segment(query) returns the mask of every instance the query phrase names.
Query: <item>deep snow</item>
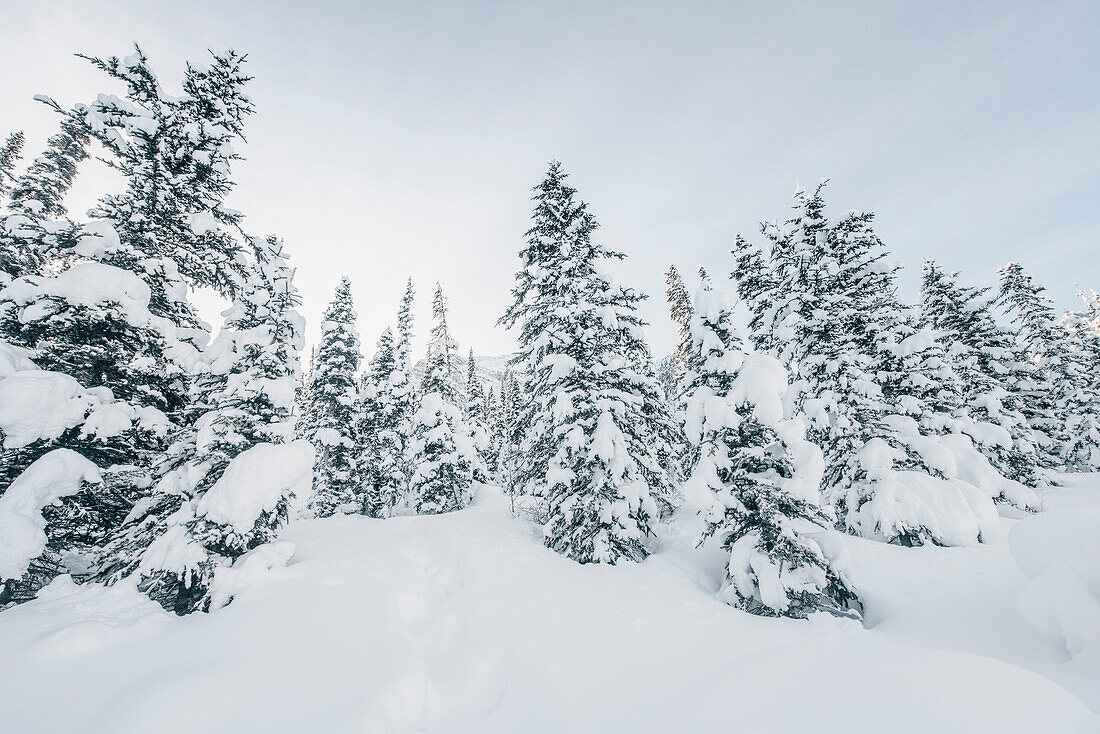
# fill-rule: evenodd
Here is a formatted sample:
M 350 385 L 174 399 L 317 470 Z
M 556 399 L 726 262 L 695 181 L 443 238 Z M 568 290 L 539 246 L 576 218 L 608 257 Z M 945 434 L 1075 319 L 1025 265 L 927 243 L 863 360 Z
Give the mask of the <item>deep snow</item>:
M 866 602 L 868 626 L 820 616 L 804 622 L 758 618 L 727 606 L 714 596 L 722 580 L 722 551 L 691 546 L 695 527 L 687 518 L 664 528 L 653 557 L 641 564 L 579 566 L 542 547 L 536 527 L 509 515 L 503 496 L 481 487 L 475 507 L 448 515 L 377 520 L 347 517 L 294 522 L 280 538 L 296 545 L 288 567 L 257 563 L 258 574 L 229 607 L 176 619 L 128 587 L 75 586 L 64 576 L 31 602 L 0 613 L 0 731 L 132 734 L 156 732 L 587 732 L 609 734 L 620 732 L 1095 732 L 1100 731 L 1100 650 L 1086 650 L 1071 659 L 1062 640 L 1041 635 L 1017 609 L 1017 596 L 1029 581 L 1013 560 L 1006 537 L 1018 520 L 1006 517 L 980 547 L 908 549 L 849 537 L 854 579 Z M 1049 509 L 1100 506 L 1100 476 L 1077 477 L 1042 497 Z

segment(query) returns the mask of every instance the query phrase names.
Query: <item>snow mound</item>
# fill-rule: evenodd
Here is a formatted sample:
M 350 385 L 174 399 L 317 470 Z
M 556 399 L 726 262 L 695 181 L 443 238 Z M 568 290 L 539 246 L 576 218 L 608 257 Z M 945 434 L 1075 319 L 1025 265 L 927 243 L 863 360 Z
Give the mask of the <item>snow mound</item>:
M 1071 655 L 1100 650 L 1100 507 L 1072 510 L 1051 511 L 1020 522 L 1010 532 L 1009 541 L 1013 557 L 1029 581 L 1020 593 L 1017 603 L 1023 616 L 1043 635 L 1062 640 Z
M 300 497 L 311 492 L 315 450 L 307 440 L 299 440 L 285 444 L 260 443 L 234 458 L 217 481 L 198 502 L 196 514 L 217 523 L 230 526 L 242 534 L 249 532 L 263 513 L 274 510 L 283 496 Z
M 44 551 L 46 546 L 45 521 L 41 513 L 43 508 L 79 490 L 83 482 L 99 483 L 101 478 L 98 468 L 80 454 L 68 449 L 56 449 L 39 458 L 12 482 L 0 499 L 0 564 L 0 579 L 19 579 L 27 570 L 30 562 Z
M 276 541 L 261 545 L 242 555 L 230 566 L 221 566 L 216 570 L 213 584 L 211 588 L 211 609 L 215 610 L 225 606 L 242 591 L 267 577 L 273 569 L 285 567 L 295 552 L 295 545 L 287 541 Z

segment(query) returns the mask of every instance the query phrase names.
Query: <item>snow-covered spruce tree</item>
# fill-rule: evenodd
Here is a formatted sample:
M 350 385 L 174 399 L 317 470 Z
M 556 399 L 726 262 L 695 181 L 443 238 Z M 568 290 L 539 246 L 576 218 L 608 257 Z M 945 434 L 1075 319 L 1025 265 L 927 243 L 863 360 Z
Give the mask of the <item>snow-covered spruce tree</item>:
M 1094 290 L 1090 297 L 1080 294 L 1085 307 L 1064 314 L 1058 325 L 1064 375 L 1062 389 L 1058 391 L 1060 413 L 1065 416 L 1064 441 L 1060 449 L 1060 458 L 1063 466 L 1069 471 L 1094 472 L 1100 470 L 1100 299 Z
M 522 458 L 520 448 L 523 438 L 523 431 L 520 422 L 520 384 L 514 371 L 508 367 L 501 377 L 499 398 L 494 433 L 494 444 L 493 453 L 495 464 L 495 479 L 510 499 L 515 512 L 515 500 L 519 490 L 517 479 Z
M 125 60 L 91 61 L 127 87 L 125 96 L 101 95 L 90 105 L 78 104 L 67 112 L 47 97 L 40 98 L 62 115 L 61 130 L 13 186 L 3 231 L 33 245 L 24 249 L 26 277 L 15 280 L 4 292 L 1 321 L 6 337 L 26 347 L 44 372 L 74 377 L 97 407 L 80 424 L 25 447 L 15 461 L 2 462 L 13 474 L 45 450 L 65 445 L 98 463 L 98 482 L 77 484 L 47 513 L 47 551 L 83 552 L 111 537 L 136 500 L 147 491 L 149 464 L 164 447 L 164 436 L 188 406 L 186 378 L 208 333 L 187 302 L 187 286 L 208 285 L 225 289 L 240 266 L 239 246 L 229 231 L 241 216 L 223 208 L 220 202 L 231 186 L 229 172 L 233 141 L 240 137 L 240 121 L 251 108 L 241 91 L 240 57 L 229 53 L 200 70 L 188 66 L 181 94 L 165 94 L 141 52 Z M 76 225 L 51 219 L 64 214 L 63 200 L 91 138 L 104 145 L 107 161 L 127 178 L 126 191 L 100 200 L 91 222 Z M 61 272 L 47 277 L 32 274 L 45 258 L 56 262 Z
M 500 321 L 505 327 L 519 327 L 519 352 L 514 362 L 523 367 L 528 391 L 520 407 L 523 436 L 515 488 L 540 502 L 547 546 L 579 562 L 615 563 L 623 559 L 640 560 L 647 554 L 643 542 L 658 511 L 654 496 L 670 498 L 673 481 L 661 460 L 662 446 L 670 446 L 671 413 L 651 369 L 636 305 L 643 297 L 630 289 L 615 285 L 601 269 L 606 260 L 624 257 L 591 241 L 598 224 L 566 179 L 560 163 L 552 162 L 543 181 L 534 190 L 534 213 L 513 291 L 514 301 Z
M 91 216 L 110 224 L 118 234 L 122 250 L 114 254 L 139 263 L 153 292 L 153 312 L 169 318 L 179 327 L 200 325 L 186 298 L 186 286 L 206 286 L 230 296 L 245 260 L 234 233 L 243 215 L 226 207 L 223 201 L 233 187 L 229 168 L 238 157 L 233 145 L 243 139 L 243 124 L 253 107 L 243 88 L 250 78 L 243 73 L 244 56 L 232 51 L 214 55 L 202 66 L 187 65 L 179 96 L 164 91 L 143 52 L 138 47 L 125 59 L 85 57 L 96 67 L 127 87 L 125 98 L 102 94 L 91 105 L 79 105 L 68 116 L 110 153 L 108 162 L 128 178 L 125 192 L 103 198 Z
M 1057 318 L 1055 308 L 1045 293 L 1045 288 L 1036 282 L 1031 274 L 1024 271 L 1019 263 L 1009 263 L 999 270 L 1000 280 L 999 300 L 1018 327 L 1018 338 L 1034 358 L 1043 359 L 1051 350 L 1051 341 L 1056 338 L 1055 329 Z
M 88 157 L 85 148 L 89 139 L 71 119 L 62 118 L 60 131 L 48 139 L 46 150 L 12 181 L 5 215 L 0 218 L 0 285 L 22 275 L 36 274 L 46 259 L 72 246 L 82 233 L 80 228 L 68 220 L 60 221 L 67 213 L 62 200 L 75 179 L 77 165 Z
M 474 464 L 474 480 L 485 483 L 490 481 L 490 473 L 486 456 L 490 449 L 488 404 L 477 370 L 473 349 L 470 348 L 467 361 L 467 373 L 464 392 L 465 398 L 464 418 L 470 433 L 470 442 L 479 457 Z
M 185 398 L 179 370 L 166 358 L 168 328 L 149 312 L 150 294 L 147 284 L 131 272 L 93 261 L 76 262 L 55 275 L 30 275 L 17 278 L 0 290 L 0 339 L 24 348 L 40 369 L 10 376 L 7 385 L 21 394 L 2 397 L 9 411 L 36 394 L 43 404 L 23 406 L 42 420 L 40 431 L 5 434 L 0 456 L 0 495 L 34 467 L 36 476 L 41 477 L 50 455 L 64 449 L 92 468 L 79 476 L 96 476 L 96 482 L 74 480 L 42 510 L 45 540 L 41 555 L 31 561 L 24 578 L 7 578 L 5 595 L 12 601 L 27 600 L 56 574 L 68 571 L 79 579 L 88 573 L 89 550 L 113 536 L 147 486 L 147 470 L 164 447 L 170 423 L 167 413 L 182 406 Z M 73 462 L 65 462 L 57 468 L 68 472 Z
M 300 377 L 299 353 L 303 346 L 304 322 L 295 309 L 301 301 L 292 282 L 293 271 L 286 262 L 281 240 L 253 238 L 256 257 L 225 316 L 225 327 L 204 354 L 199 377 L 193 383 L 193 409 L 201 414 L 190 425 L 178 431 L 158 470 L 156 491 L 132 511 L 125 530 L 105 548 L 98 577 L 110 584 L 133 574 L 140 589 L 167 609 L 179 614 L 208 609 L 216 598 L 216 574 L 244 554 L 272 540 L 286 520 L 291 499 L 310 490 L 314 452 L 308 441 L 292 441 L 294 389 Z
M 1039 464 L 1040 445 L 1023 412 L 1033 380 L 1031 365 L 1008 331 L 997 323 L 991 311 L 991 299 L 986 295 L 989 289 L 968 287 L 958 284 L 958 273 L 947 273 L 933 261 L 925 261 L 922 273 L 922 320 L 937 331 L 962 383 L 964 413 L 955 424 L 958 430 L 970 436 L 981 451 L 1002 474 L 1034 488 L 1042 479 Z
M 0 201 L 7 196 L 16 178 L 14 172 L 16 166 L 20 158 L 25 139 L 24 133 L 20 131 L 9 134 L 0 147 Z
M 407 282 L 398 311 L 395 350 L 395 365 L 390 388 L 393 399 L 397 439 L 400 447 L 399 470 L 403 478 L 400 488 L 400 496 L 394 497 L 391 509 L 400 508 L 404 511 L 410 511 L 410 498 L 406 496 L 413 468 L 409 464 L 410 446 L 414 423 L 414 416 L 418 407 L 419 397 L 414 379 L 414 363 L 412 357 L 413 316 L 414 292 L 411 277 Z
M 861 607 L 846 578 L 841 559 L 829 557 L 834 545 L 816 540 L 827 535 L 825 527 L 833 519 L 816 504 L 823 461 L 819 450 L 803 438 L 804 426 L 784 416 L 784 396 L 788 388 L 785 370 L 773 357 L 747 353 L 733 323 L 733 302 L 704 281 L 696 296 L 690 327 L 692 348 L 685 376 L 686 429 L 691 446 L 690 477 L 684 489 L 705 515 L 705 537 L 717 536 L 729 554 L 723 597 L 734 606 L 765 616 L 804 617 L 819 610 L 848 616 Z
M 447 327 L 446 302 L 438 283 L 433 305 L 433 322 L 419 407 L 414 416 L 408 459 L 411 470 L 409 495 L 416 514 L 434 514 L 461 509 L 469 504 L 474 473 L 480 459 L 471 440 L 471 432 L 459 407 L 460 393 L 454 378 L 455 368 L 452 363 L 456 355 L 454 343 Z
M 1006 480 L 989 467 L 982 490 L 967 482 L 971 469 L 985 461 L 964 438 L 945 436 L 951 425 L 957 381 L 932 334 L 915 328 L 916 317 L 895 296 L 895 267 L 885 264 L 886 250 L 871 227 L 872 215 L 853 213 L 832 224 L 825 217 L 821 187 L 812 195 L 797 193 L 796 215 L 783 226 L 768 224 L 762 228 L 769 245 L 757 258 L 739 241 L 735 256 L 737 270 L 751 279 L 747 286 L 739 284 L 751 312 L 755 344 L 778 358 L 789 370 L 803 410 L 811 417 L 809 437 L 823 449 L 826 460 L 825 497 L 837 510 L 842 528 L 868 537 L 905 544 L 929 542 L 952 545 L 980 540 L 982 528 L 996 519 L 991 502 L 980 493 L 1000 494 Z
M 320 337 L 304 400 L 305 413 L 299 418 L 298 434 L 311 441 L 317 453 L 313 510 L 318 517 L 325 517 L 337 513 L 357 513 L 364 511 L 364 499 L 361 495 L 362 481 L 359 472 L 355 435 L 357 387 L 356 377 L 362 357 L 359 337 L 355 325 L 357 316 L 353 308 L 350 280 L 344 276 L 338 286 L 333 299 L 324 313 Z
M 384 517 L 397 505 L 405 486 L 404 438 L 401 434 L 403 416 L 400 412 L 394 392 L 396 384 L 404 380 L 398 369 L 396 346 L 392 330 L 387 327 L 381 334 L 375 351 L 364 374 L 357 405 L 357 438 L 360 448 L 364 504 L 364 513 L 371 517 Z
M 1017 341 L 1027 353 L 1033 367 L 1034 381 L 1025 413 L 1034 430 L 1051 438 L 1044 456 L 1046 466 L 1061 469 L 1090 471 L 1094 449 L 1100 450 L 1100 441 L 1093 429 L 1099 410 L 1088 386 L 1097 371 L 1095 362 L 1090 363 L 1080 337 L 1088 333 L 1077 328 L 1083 324 L 1072 313 L 1059 322 L 1044 288 L 1018 264 L 1011 263 L 1001 269 L 1000 301 L 1017 326 Z
M 487 449 L 484 453 L 485 462 L 490 481 L 500 484 L 499 465 L 501 438 L 503 431 L 503 412 L 500 396 L 490 384 L 485 392 L 484 414 L 486 418 Z
M 682 380 L 691 351 L 691 319 L 693 311 L 692 302 L 676 266 L 671 264 L 666 274 L 666 294 L 671 319 L 677 327 L 679 340 L 670 365 L 669 384 L 665 389 L 670 402 L 679 400 L 682 387 Z

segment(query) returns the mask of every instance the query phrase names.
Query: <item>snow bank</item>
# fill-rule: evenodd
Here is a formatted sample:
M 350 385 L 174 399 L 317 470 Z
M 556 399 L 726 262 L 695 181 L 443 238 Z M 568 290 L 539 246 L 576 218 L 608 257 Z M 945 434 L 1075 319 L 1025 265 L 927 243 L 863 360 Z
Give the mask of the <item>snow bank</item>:
M 1072 510 L 1051 511 L 1020 522 L 1010 531 L 1009 540 L 1013 557 L 1029 581 L 1019 594 L 1018 605 L 1023 616 L 1045 636 L 1061 639 L 1070 653 L 1076 656 L 1088 651 L 1100 651 L 1100 507 Z
M 295 552 L 295 545 L 287 541 L 276 541 L 261 545 L 242 555 L 230 566 L 221 566 L 216 569 L 213 583 L 211 587 L 211 610 L 217 610 L 225 606 L 244 589 L 265 579 L 273 569 L 286 566 Z
M 858 571 L 872 553 L 909 560 L 879 569 L 895 584 L 890 595 L 922 621 L 937 616 L 936 636 L 915 644 L 911 627 L 882 632 L 815 618 L 808 623 L 762 618 L 731 608 L 714 596 L 724 560 L 710 548 L 667 549 L 641 564 L 579 566 L 543 547 L 537 527 L 509 516 L 505 499 L 488 487 L 478 492 L 480 506 L 444 515 L 377 520 L 347 516 L 294 523 L 282 535 L 296 546 L 293 566 L 264 574 L 269 558 L 257 553 L 258 579 L 230 605 L 211 614 L 174 618 L 133 590 L 54 582 L 39 599 L 0 613 L 0 707 L 7 730 L 95 734 L 240 734 L 244 732 L 465 732 L 523 734 L 747 731 L 777 734 L 890 732 L 894 734 L 1044 732 L 1083 734 L 1098 731 L 1100 719 L 1051 679 L 999 659 L 1017 655 L 1017 636 L 1005 636 L 988 656 L 961 653 L 944 639 L 971 640 L 988 626 L 987 607 L 972 608 L 969 597 L 922 605 L 922 593 L 956 583 L 962 594 L 969 588 L 945 559 L 973 559 L 965 572 L 985 583 L 992 551 L 1008 553 L 1002 546 L 900 549 L 855 539 Z
M 27 571 L 29 563 L 43 552 L 46 546 L 45 521 L 41 513 L 43 508 L 79 490 L 83 482 L 99 483 L 101 478 L 98 468 L 82 456 L 68 449 L 56 449 L 39 458 L 11 483 L 0 499 L 0 579 L 18 579 Z
M 311 492 L 314 462 L 314 449 L 307 440 L 299 440 L 285 444 L 261 443 L 239 454 L 226 468 L 223 474 L 198 502 L 196 514 L 217 523 L 230 526 L 242 534 L 249 532 L 263 513 L 274 509 L 284 496 L 298 497 Z

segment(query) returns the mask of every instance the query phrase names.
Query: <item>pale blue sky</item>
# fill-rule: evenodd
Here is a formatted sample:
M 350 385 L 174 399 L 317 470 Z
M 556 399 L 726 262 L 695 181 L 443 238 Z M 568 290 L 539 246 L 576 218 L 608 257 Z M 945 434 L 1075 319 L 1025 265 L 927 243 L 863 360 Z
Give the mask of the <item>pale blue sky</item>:
M 36 150 L 55 121 L 31 96 L 46 91 L 64 104 L 90 99 L 105 83 L 71 52 L 123 55 L 138 40 L 169 87 L 176 85 L 183 59 L 230 46 L 249 53 L 257 115 L 251 120 L 232 204 L 246 213 L 252 232 L 282 234 L 296 263 L 312 333 L 341 273 L 352 277 L 364 340 L 369 346 L 393 315 L 406 276 L 413 275 L 421 297 L 418 328 L 426 332 L 427 303 L 437 278 L 451 297 L 455 337 L 487 355 L 510 350 L 511 337 L 492 325 L 505 307 L 530 209 L 528 195 L 552 157 L 561 159 L 602 223 L 602 240 L 630 256 L 615 273 L 652 297 L 645 309 L 655 352 L 666 352 L 674 341 L 663 303 L 663 273 L 671 261 L 688 273 L 702 262 L 714 273 L 729 272 L 728 250 L 737 231 L 755 236 L 759 220 L 785 218 L 796 181 L 808 186 L 827 176 L 832 214 L 860 208 L 876 211 L 880 235 L 914 273 L 929 255 L 975 282 L 993 283 L 996 268 L 1014 258 L 1036 273 L 1063 307 L 1074 305 L 1074 285 L 1100 287 L 1100 2 L 842 3 L 527 3 L 31 2 L 7 0 L 0 14 L 0 131 L 25 128 Z M 103 179 L 89 176 L 74 198 L 80 206 Z M 916 296 L 913 272 L 903 281 L 905 295 Z

